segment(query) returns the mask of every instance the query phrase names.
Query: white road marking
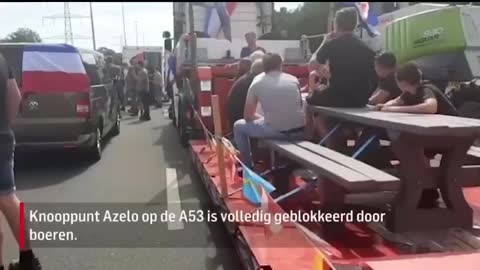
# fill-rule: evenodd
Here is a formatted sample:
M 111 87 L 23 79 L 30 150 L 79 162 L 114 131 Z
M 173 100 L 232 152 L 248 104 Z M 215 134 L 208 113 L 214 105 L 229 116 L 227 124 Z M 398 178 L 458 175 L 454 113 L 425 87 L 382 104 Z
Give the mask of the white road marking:
M 167 208 L 169 213 L 174 213 L 176 218 L 176 222 L 168 222 L 168 230 L 183 230 L 184 226 L 183 221 L 178 220 L 180 216 L 182 210 L 178 186 L 178 182 L 176 170 L 175 168 L 166 168 L 166 178 L 167 200 Z

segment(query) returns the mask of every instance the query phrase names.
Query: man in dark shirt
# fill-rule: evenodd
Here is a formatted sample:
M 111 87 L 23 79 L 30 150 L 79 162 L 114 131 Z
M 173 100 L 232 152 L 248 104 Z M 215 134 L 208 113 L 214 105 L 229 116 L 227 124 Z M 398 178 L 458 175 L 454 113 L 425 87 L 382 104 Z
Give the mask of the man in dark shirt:
M 238 120 L 243 118 L 245 103 L 248 91 L 251 84 L 254 78 L 259 74 L 263 72 L 263 64 L 261 60 L 256 60 L 252 65 L 250 71 L 243 75 L 235 81 L 230 91 L 227 105 L 229 121 L 233 131 L 233 124 Z
M 455 109 L 452 105 L 439 89 L 432 84 L 422 82 L 422 74 L 416 65 L 409 63 L 398 69 L 396 76 L 398 85 L 402 92 L 400 96 L 395 99 L 388 102 L 386 104 L 377 106 L 381 111 L 392 112 L 412 113 L 435 114 L 445 114 L 450 115 L 455 114 Z M 419 204 L 420 208 L 431 208 L 437 206 L 439 195 L 437 189 L 425 189 L 422 194 L 422 197 Z M 437 152 L 435 149 L 425 149 L 426 158 L 425 160 L 426 166 L 429 166 L 428 158 L 433 158 Z
M 109 56 L 105 58 L 106 67 L 107 73 L 108 71 L 109 76 L 113 83 L 113 86 L 117 94 L 118 101 L 118 110 L 120 111 L 124 110 L 124 96 L 123 87 L 120 83 L 120 79 L 122 75 L 121 67 L 114 64 L 113 61 L 113 57 Z M 121 116 L 121 113 L 118 114 Z
M 249 32 L 245 34 L 245 38 L 247 43 L 247 46 L 242 48 L 240 57 L 242 58 L 250 56 L 250 54 L 254 52 L 255 51 L 260 50 L 266 53 L 265 49 L 261 47 L 257 46 L 256 41 L 256 34 L 253 32 Z
M 331 77 L 329 83 L 329 87 L 320 91 L 315 91 L 307 98 L 307 102 L 311 105 L 335 107 L 362 107 L 366 105 L 370 96 L 373 91 L 376 78 L 374 67 L 374 59 L 375 53 L 362 41 L 354 36 L 353 32 L 357 24 L 357 12 L 355 8 L 345 8 L 337 11 L 335 18 L 335 29 L 331 39 L 326 41 L 316 52 L 316 57 L 321 69 L 329 61 L 329 69 Z
M 437 114 L 455 115 L 456 113 L 455 108 L 439 89 L 432 84 L 422 81 L 422 76 L 421 72 L 415 64 L 409 63 L 399 69 L 396 74 L 397 83 L 402 92 L 400 96 L 384 104 L 377 105 L 381 111 L 395 112 L 412 113 Z
M 396 65 L 396 59 L 395 55 L 391 53 L 385 52 L 376 57 L 375 62 L 375 69 L 379 80 L 378 83 L 377 89 L 374 93 L 369 100 L 369 105 L 373 105 L 382 104 L 390 100 L 397 98 L 401 93 L 396 81 L 395 74 L 397 68 Z
M 328 86 L 317 88 L 309 94 L 306 100 L 309 105 L 333 107 L 364 107 L 368 102 L 368 100 L 375 87 L 376 76 L 374 66 L 374 61 L 375 53 L 365 43 L 354 36 L 353 32 L 357 24 L 357 12 L 355 8 L 345 8 L 338 11 L 335 16 L 334 32 L 327 35 L 324 41 L 315 54 L 319 66 L 317 71 L 320 77 L 327 72 L 330 76 Z M 329 132 L 327 119 L 319 115 L 314 115 L 307 113 L 307 131 L 316 130 L 316 133 L 322 138 Z M 326 142 L 329 147 L 337 148 L 339 145 L 334 145 L 335 137 Z M 311 134 L 307 134 L 308 137 L 312 138 L 316 136 Z

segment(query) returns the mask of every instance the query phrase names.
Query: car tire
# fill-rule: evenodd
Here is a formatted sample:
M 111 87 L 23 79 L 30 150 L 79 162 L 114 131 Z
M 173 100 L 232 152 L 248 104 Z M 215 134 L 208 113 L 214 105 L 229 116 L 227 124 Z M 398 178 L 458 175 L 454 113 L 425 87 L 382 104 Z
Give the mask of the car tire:
M 121 123 L 120 116 L 120 111 L 117 115 L 117 118 L 115 123 L 113 127 L 111 132 L 112 136 L 116 136 L 120 134 L 120 121 Z
M 102 133 L 100 128 L 98 126 L 95 132 L 95 138 L 94 144 L 87 149 L 87 156 L 88 160 L 93 161 L 91 162 L 96 162 L 100 160 L 102 156 Z

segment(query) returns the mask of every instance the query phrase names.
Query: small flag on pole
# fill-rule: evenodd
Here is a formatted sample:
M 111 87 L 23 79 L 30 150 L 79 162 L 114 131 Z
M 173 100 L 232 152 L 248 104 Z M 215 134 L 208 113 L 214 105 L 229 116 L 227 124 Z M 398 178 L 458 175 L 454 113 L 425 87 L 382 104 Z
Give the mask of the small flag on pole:
M 261 210 L 265 213 L 267 213 L 271 216 L 270 221 L 271 219 L 271 224 L 265 224 L 265 236 L 270 237 L 277 234 L 281 232 L 283 228 L 283 224 L 282 223 L 278 224 L 275 223 L 275 219 L 274 216 L 278 213 L 283 213 L 284 211 L 265 190 L 264 188 L 261 188 L 262 201 L 261 204 Z
M 264 188 L 266 192 L 270 193 L 275 190 L 275 187 L 267 181 L 257 174 L 248 168 L 243 165 L 243 183 L 244 181 L 243 190 L 243 196 L 247 199 L 252 203 L 256 205 L 260 205 L 262 200 L 260 192 L 261 192 L 260 188 Z

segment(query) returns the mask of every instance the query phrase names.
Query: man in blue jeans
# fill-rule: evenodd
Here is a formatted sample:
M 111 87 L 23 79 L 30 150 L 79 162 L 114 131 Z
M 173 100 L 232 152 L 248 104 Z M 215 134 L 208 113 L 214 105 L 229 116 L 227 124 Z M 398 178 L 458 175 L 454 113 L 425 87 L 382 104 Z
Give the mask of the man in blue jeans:
M 249 138 L 259 138 L 282 139 L 293 137 L 303 136 L 305 121 L 305 116 L 298 78 L 282 72 L 282 59 L 280 55 L 268 53 L 262 58 L 264 72 L 255 77 L 248 91 L 244 111 L 244 118 L 235 122 L 233 130 L 236 144 L 240 152 L 242 162 L 247 166 L 253 168 Z M 265 115 L 263 117 L 256 114 L 256 110 L 259 102 Z

